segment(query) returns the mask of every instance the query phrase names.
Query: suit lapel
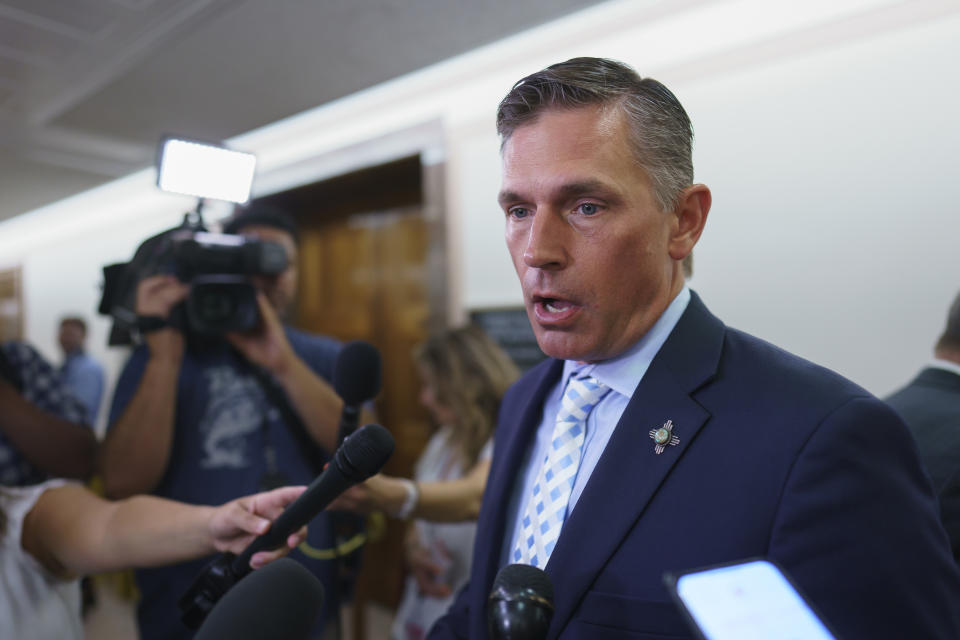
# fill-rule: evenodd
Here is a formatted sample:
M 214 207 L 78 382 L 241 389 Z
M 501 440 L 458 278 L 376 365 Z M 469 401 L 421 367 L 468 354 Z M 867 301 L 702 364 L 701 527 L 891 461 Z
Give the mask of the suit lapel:
M 689 395 L 715 374 L 723 339 L 723 325 L 707 311 L 694 293 L 686 311 L 652 363 L 629 403 L 574 509 L 566 522 L 546 568 L 555 586 L 555 615 L 548 637 L 555 638 L 567 624 L 585 593 L 630 531 L 673 467 L 707 421 L 710 414 Z M 657 455 L 649 431 L 661 426 L 669 419 L 680 442 Z

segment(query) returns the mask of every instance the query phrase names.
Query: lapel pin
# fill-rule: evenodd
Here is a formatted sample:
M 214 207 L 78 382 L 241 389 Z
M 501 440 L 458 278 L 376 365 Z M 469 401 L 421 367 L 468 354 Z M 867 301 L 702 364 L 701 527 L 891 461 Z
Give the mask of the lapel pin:
M 666 446 L 676 446 L 680 441 L 678 437 L 672 434 L 673 426 L 672 420 L 667 420 L 660 429 L 651 429 L 648 434 L 655 443 L 655 451 L 657 455 L 662 454 Z

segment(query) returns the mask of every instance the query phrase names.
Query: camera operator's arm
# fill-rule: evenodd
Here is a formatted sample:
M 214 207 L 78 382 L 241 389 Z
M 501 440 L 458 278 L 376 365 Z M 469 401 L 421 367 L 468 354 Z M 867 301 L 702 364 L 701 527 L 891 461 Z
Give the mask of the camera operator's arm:
M 72 423 L 35 406 L 28 401 L 7 381 L 0 379 L 0 430 L 18 452 L 31 464 L 51 476 L 68 478 L 85 479 L 93 472 L 98 444 L 93 431 L 86 425 Z
M 302 418 L 313 439 L 328 451 L 334 451 L 343 403 L 330 384 L 315 374 L 294 351 L 287 338 L 282 325 L 275 312 L 263 294 L 258 294 L 258 303 L 261 320 L 260 326 L 251 332 L 228 334 L 229 340 L 248 360 L 268 370 L 281 384 L 294 407 Z
M 161 480 L 168 464 L 172 445 L 177 399 L 178 378 L 184 351 L 184 339 L 181 332 L 169 326 L 146 333 L 145 339 L 149 353 L 139 384 L 129 403 L 109 430 L 102 446 L 100 469 L 106 494 L 113 499 L 152 491 Z M 142 316 L 168 317 L 171 309 L 186 297 L 189 287 L 171 276 L 155 276 L 144 279 L 137 287 L 137 312 Z

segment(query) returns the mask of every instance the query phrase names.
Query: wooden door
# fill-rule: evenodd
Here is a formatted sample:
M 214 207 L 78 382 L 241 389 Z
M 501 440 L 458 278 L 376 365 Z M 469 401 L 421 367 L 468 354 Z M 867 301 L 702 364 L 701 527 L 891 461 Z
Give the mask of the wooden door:
M 23 338 L 23 319 L 21 273 L 19 267 L 0 270 L 0 341 L 4 341 Z
M 360 339 L 368 341 L 380 350 L 383 369 L 383 386 L 376 402 L 377 418 L 395 435 L 397 448 L 384 470 L 389 474 L 409 476 L 426 442 L 428 418 L 417 400 L 420 384 L 411 354 L 415 346 L 426 339 L 430 309 L 428 304 L 426 262 L 429 240 L 428 227 L 418 207 L 383 212 L 358 214 L 337 220 L 322 222 L 301 229 L 300 289 L 296 325 L 313 332 L 334 336 L 345 341 Z
M 428 438 L 428 418 L 418 403 L 419 379 L 411 354 L 414 347 L 425 339 L 429 314 L 425 267 L 428 244 L 428 229 L 419 208 L 407 208 L 399 210 L 353 215 L 346 218 L 312 224 L 301 229 L 300 290 L 296 324 L 304 329 L 345 340 L 364 339 L 378 348 L 382 357 L 383 387 L 375 403 L 378 421 L 390 430 L 396 441 L 396 450 L 384 470 L 388 474 L 408 477 Z M 403 582 L 402 542 L 405 531 L 404 523 L 387 519 L 385 536 L 366 545 L 354 597 L 354 640 L 366 638 L 364 610 L 368 600 L 393 608 L 398 604 Z

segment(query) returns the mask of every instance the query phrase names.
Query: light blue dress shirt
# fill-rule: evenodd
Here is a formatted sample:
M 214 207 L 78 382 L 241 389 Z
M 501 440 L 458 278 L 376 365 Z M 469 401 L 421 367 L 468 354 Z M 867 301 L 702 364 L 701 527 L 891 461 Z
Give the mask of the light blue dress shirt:
M 104 372 L 102 366 L 85 353 L 81 351 L 68 355 L 60 371 L 64 384 L 87 409 L 87 423 L 91 426 L 95 426 L 97 419 L 104 386 Z
M 603 362 L 586 365 L 575 361 L 565 361 L 562 377 L 547 395 L 535 437 L 524 458 L 510 501 L 506 531 L 511 533 L 503 539 L 500 567 L 511 562 L 513 547 L 522 530 L 521 520 L 538 474 L 543 463 L 554 428 L 556 417 L 567 381 L 575 373 L 588 373 L 612 389 L 588 416 L 582 454 L 567 510 L 567 518 L 573 510 L 628 403 L 654 358 L 678 322 L 690 301 L 690 291 L 685 285 L 654 325 L 634 346 L 620 356 Z

